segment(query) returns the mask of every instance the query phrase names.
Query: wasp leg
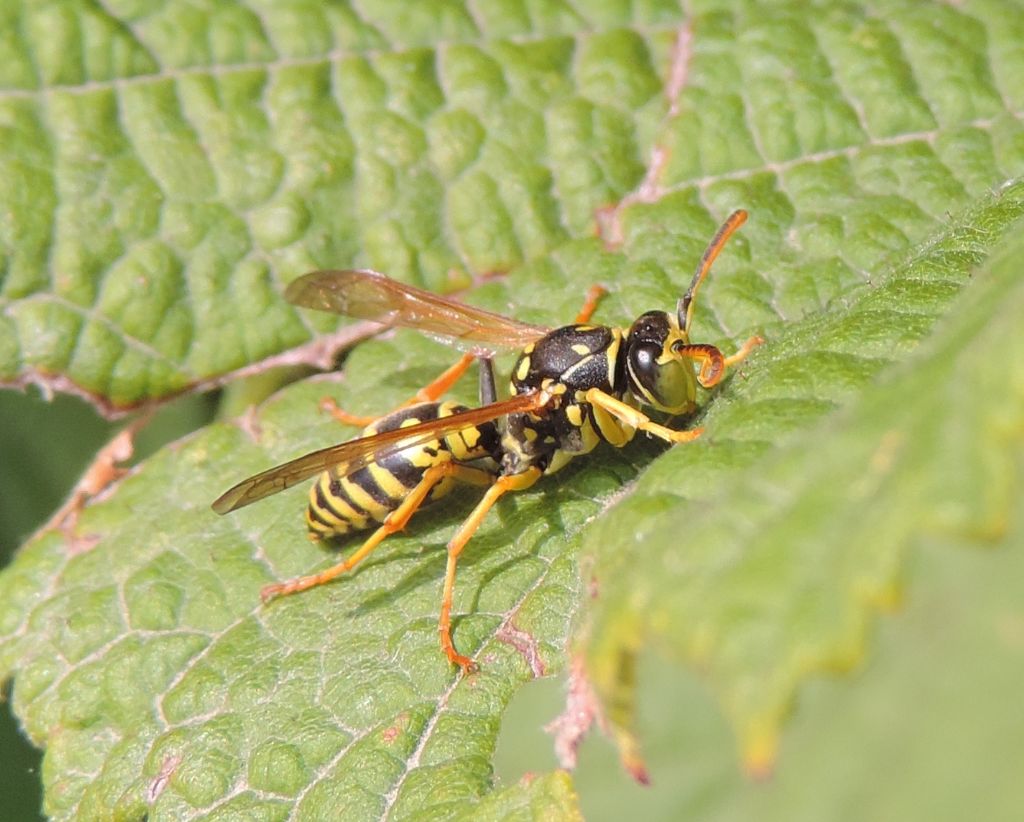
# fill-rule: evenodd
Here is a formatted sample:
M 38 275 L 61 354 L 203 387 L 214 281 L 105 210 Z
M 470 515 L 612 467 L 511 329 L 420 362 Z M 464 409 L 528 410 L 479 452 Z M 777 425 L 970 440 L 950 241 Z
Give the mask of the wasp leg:
M 585 401 L 606 411 L 614 417 L 638 430 L 645 431 L 671 443 L 688 442 L 698 438 L 704 429 L 696 428 L 682 431 L 674 430 L 653 422 L 645 414 L 597 388 L 592 388 L 586 392 Z
M 744 359 L 755 348 L 764 342 L 763 338 L 755 336 L 747 340 L 736 353 L 726 358 L 717 347 L 706 344 L 689 344 L 678 349 L 676 353 L 697 361 L 701 364 L 697 379 L 704 388 L 710 388 L 717 384 L 723 377 L 727 368 Z
M 725 358 L 725 366 L 731 366 L 743 360 L 757 347 L 764 343 L 765 339 L 759 335 L 755 335 L 745 341 L 735 354 Z
M 452 387 L 473 362 L 477 358 L 471 353 L 466 353 L 457 362 L 447 369 L 433 381 L 422 388 L 411 398 L 393 410 L 397 410 L 420 403 L 435 401 Z M 321 410 L 328 412 L 337 420 L 344 424 L 365 427 L 377 420 L 380 416 L 365 416 L 355 415 L 341 409 L 333 399 L 325 398 L 320 401 Z
M 471 673 L 477 670 L 477 665 L 471 659 L 458 653 L 454 646 L 451 635 L 451 612 L 457 562 L 460 554 L 472 536 L 480 526 L 487 514 L 501 496 L 510 491 L 518 491 L 530 487 L 543 475 L 539 468 L 532 467 L 526 471 L 518 474 L 504 475 L 497 478 L 477 505 L 448 543 L 447 563 L 439 622 L 440 641 L 442 649 L 451 663 L 459 666 L 466 673 Z
M 329 413 L 334 419 L 343 424 L 364 428 L 379 418 L 372 416 L 364 416 L 352 414 L 339 407 L 334 399 L 329 397 L 323 397 L 319 403 L 319 409 L 324 412 Z
M 272 598 L 302 591 L 328 582 L 349 571 L 370 554 L 390 534 L 403 530 L 411 517 L 422 504 L 433 487 L 442 480 L 449 477 L 464 483 L 483 486 L 490 485 L 495 481 L 492 472 L 454 462 L 446 462 L 427 469 L 419 483 L 401 503 L 354 553 L 343 561 L 321 572 L 266 586 L 261 591 L 261 599 L 265 602 Z
M 594 284 L 589 288 L 585 298 L 585 301 L 574 321 L 577 324 L 583 324 L 588 322 L 596 309 L 601 299 L 607 292 L 606 288 L 598 284 Z

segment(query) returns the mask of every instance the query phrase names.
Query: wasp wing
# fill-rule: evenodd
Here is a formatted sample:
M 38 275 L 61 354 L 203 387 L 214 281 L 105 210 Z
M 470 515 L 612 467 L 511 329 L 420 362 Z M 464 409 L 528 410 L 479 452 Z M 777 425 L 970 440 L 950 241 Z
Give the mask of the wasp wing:
M 323 270 L 307 274 L 293 281 L 285 290 L 285 298 L 295 305 L 422 331 L 457 341 L 469 346 L 512 348 L 521 348 L 548 333 L 550 328 L 521 322 L 492 312 L 466 305 L 399 282 L 372 270 Z
M 417 447 L 457 430 L 487 423 L 505 415 L 540 410 L 550 399 L 542 391 L 514 396 L 508 399 L 441 418 L 356 439 L 315 451 L 247 478 L 224 493 L 211 506 L 219 514 L 225 514 L 288 488 L 325 470 L 336 467 L 341 472 L 349 474 L 373 461 L 382 459 L 409 448 Z

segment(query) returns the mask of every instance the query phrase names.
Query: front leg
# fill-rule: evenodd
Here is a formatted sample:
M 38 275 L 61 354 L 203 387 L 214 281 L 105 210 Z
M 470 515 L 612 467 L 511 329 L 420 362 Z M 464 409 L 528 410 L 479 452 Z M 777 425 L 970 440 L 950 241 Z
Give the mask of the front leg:
M 672 443 L 689 442 L 698 438 L 704 429 L 698 428 L 680 431 L 674 430 L 653 422 L 650 418 L 637 409 L 632 407 L 611 395 L 597 388 L 591 388 L 586 393 L 585 398 L 587 402 L 606 411 L 620 421 L 629 425 L 638 430 L 644 431 Z

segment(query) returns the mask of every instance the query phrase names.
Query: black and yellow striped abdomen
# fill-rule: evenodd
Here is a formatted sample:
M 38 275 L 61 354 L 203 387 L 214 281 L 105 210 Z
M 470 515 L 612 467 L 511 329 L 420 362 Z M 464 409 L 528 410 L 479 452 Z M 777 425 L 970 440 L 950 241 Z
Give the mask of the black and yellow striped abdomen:
M 378 525 L 397 508 L 422 479 L 428 468 L 448 462 L 467 463 L 498 455 L 500 438 L 496 425 L 489 423 L 454 431 L 436 440 L 386 456 L 350 473 L 344 464 L 323 472 L 311 489 L 306 517 L 310 538 L 316 540 L 343 535 Z M 429 402 L 406 407 L 380 418 L 364 430 L 363 437 L 427 422 L 467 410 L 465 406 L 452 402 Z M 455 483 L 453 479 L 445 478 L 433 486 L 423 504 L 429 503 L 446 495 Z

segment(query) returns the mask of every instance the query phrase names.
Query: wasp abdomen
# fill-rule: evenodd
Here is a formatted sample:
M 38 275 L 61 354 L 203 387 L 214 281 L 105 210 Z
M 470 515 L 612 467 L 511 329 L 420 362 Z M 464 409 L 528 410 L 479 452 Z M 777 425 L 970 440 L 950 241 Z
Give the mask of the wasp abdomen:
M 342 464 L 322 473 L 312 488 L 306 516 L 310 537 L 317 540 L 363 530 L 383 522 L 420 482 L 428 468 L 447 462 L 471 462 L 493 456 L 499 448 L 499 435 L 495 425 L 486 424 L 453 431 L 440 438 L 371 461 L 363 467 L 351 472 Z M 468 410 L 465 406 L 452 402 L 430 402 L 407 407 L 382 417 L 364 430 L 363 436 L 371 436 L 383 432 L 427 422 Z M 427 504 L 446 495 L 452 488 L 454 480 L 446 477 L 432 487 L 423 504 Z

